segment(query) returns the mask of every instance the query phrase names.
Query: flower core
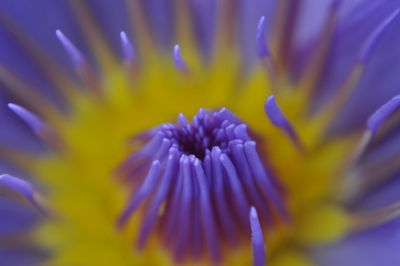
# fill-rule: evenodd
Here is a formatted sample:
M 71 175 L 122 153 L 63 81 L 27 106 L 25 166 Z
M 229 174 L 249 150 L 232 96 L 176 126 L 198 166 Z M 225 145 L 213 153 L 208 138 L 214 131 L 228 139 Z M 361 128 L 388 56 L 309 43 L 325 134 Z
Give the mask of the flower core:
M 143 216 L 137 244 L 142 249 L 152 229 L 157 224 L 161 232 L 159 234 L 167 247 L 178 261 L 191 256 L 197 259 L 207 252 L 215 263 L 221 260 L 221 249 L 226 244 L 231 247 L 237 245 L 240 239 L 245 239 L 249 244 L 250 228 L 248 217 L 252 205 L 259 210 L 261 223 L 265 225 L 276 223 L 277 209 L 283 217 L 286 212 L 280 195 L 256 150 L 256 144 L 250 138 L 247 132 L 247 126 L 224 107 L 217 112 L 200 109 L 197 115 L 193 117 L 192 123 L 188 123 L 184 116 L 180 115 L 178 124 L 164 124 L 140 136 L 148 139 L 147 143 L 130 157 L 122 168 L 128 175 L 128 184 L 140 182 L 119 221 L 119 226 L 123 226 L 143 201 L 147 202 L 146 208 L 143 212 Z M 161 214 L 159 211 L 161 204 L 165 205 Z M 146 177 L 143 172 L 150 168 Z

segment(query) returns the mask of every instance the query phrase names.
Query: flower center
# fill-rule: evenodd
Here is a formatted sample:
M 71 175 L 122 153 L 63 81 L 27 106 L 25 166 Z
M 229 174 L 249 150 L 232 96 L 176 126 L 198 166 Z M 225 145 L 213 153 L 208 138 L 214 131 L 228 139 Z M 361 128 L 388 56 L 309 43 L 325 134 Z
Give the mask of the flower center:
M 232 141 L 237 140 L 242 142 L 249 140 L 246 131 L 246 125 L 240 122 L 237 118 L 224 108 L 218 112 L 214 113 L 200 109 L 197 115 L 193 117 L 193 121 L 190 125 L 182 114 L 179 117 L 179 125 L 177 126 L 170 124 L 164 124 L 156 130 L 159 135 L 154 139 L 157 141 L 161 139 L 169 144 L 177 149 L 181 152 L 187 155 L 193 155 L 200 160 L 204 159 L 207 153 L 211 151 L 213 147 L 218 147 L 226 152 L 228 148 L 228 144 Z
M 274 224 L 286 215 L 285 206 L 268 170 L 264 165 L 256 150 L 256 143 L 249 138 L 246 125 L 224 107 L 216 112 L 200 109 L 197 115 L 193 117 L 192 123 L 188 123 L 184 116 L 180 114 L 178 124 L 164 124 L 140 136 L 145 142 L 142 148 L 134 153 L 121 168 L 128 177 L 128 182 L 134 189 L 133 195 L 119 219 L 119 227 L 123 227 L 132 215 L 143 205 L 142 219 L 137 244 L 138 249 L 143 248 L 152 232 L 158 230 L 162 240 L 178 262 L 188 257 L 199 258 L 206 256 L 217 262 L 221 259 L 221 251 L 224 246 L 232 247 L 245 240 L 248 245 L 250 235 L 249 212 L 252 205 L 259 211 L 259 220 L 263 226 Z

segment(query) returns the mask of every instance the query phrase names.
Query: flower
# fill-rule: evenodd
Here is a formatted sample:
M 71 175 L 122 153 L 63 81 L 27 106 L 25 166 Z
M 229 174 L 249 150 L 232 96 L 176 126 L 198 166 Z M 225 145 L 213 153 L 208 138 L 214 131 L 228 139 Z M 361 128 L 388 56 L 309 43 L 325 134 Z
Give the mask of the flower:
M 399 209 L 396 195 L 391 194 L 397 171 L 396 121 L 400 102 L 398 91 L 397 29 L 399 12 L 396 1 L 384 0 L 368 4 L 355 1 L 307 1 L 168 1 L 56 1 L 42 0 L 36 3 L 12 0 L 0 4 L 1 38 L 4 49 L 0 71 L 3 128 L 1 157 L 4 162 L 0 177 L 2 188 L 0 233 L 6 246 L 0 250 L 0 257 L 9 265 L 30 265 L 40 263 L 51 265 L 173 265 L 178 264 L 267 265 L 395 265 L 400 261 L 396 252 L 374 239 L 394 240 Z M 370 249 L 371 243 L 382 245 L 385 249 Z

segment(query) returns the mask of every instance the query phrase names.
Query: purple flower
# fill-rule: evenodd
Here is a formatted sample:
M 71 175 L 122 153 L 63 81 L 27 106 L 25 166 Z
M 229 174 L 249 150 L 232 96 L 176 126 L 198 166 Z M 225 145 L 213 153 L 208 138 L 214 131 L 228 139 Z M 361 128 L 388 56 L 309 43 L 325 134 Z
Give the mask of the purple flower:
M 0 120 L 3 126 L 0 136 L 0 261 L 8 265 L 194 265 L 396 265 L 400 263 L 398 252 L 398 171 L 399 151 L 398 130 L 400 71 L 399 2 L 392 0 L 374 1 L 307 0 L 301 1 L 247 0 L 190 0 L 50 1 L 7 0 L 0 4 Z

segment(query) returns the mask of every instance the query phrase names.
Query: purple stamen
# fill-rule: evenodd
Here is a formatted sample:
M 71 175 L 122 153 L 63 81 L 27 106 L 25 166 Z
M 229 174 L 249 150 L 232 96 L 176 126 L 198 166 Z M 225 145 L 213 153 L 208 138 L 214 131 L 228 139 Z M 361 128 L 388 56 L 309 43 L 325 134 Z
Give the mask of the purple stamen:
M 297 147 L 301 148 L 301 145 L 297 134 L 290 122 L 287 119 L 277 104 L 275 100 L 275 95 L 270 95 L 272 96 L 269 96 L 265 104 L 265 111 L 272 124 L 281 129 L 285 132 Z
M 44 215 L 48 215 L 48 213 L 45 207 L 38 201 L 39 197 L 38 193 L 35 188 L 32 184 L 24 180 L 7 174 L 2 174 L 4 175 L 0 175 L 0 185 L 3 185 L 8 188 L 13 190 L 24 197 L 37 209 Z
M 178 120 L 180 124 L 180 126 L 185 127 L 187 124 L 188 126 L 188 123 L 186 117 L 181 113 L 180 112 L 178 119 Z
M 170 199 L 166 208 L 165 226 L 164 235 L 165 242 L 169 244 L 176 241 L 175 232 L 175 227 L 177 223 L 175 218 L 178 217 L 180 206 L 180 201 L 183 188 L 183 162 L 186 156 L 181 156 L 179 162 L 180 166 L 175 186 L 171 188 L 172 191 Z
M 152 192 L 156 186 L 158 178 L 160 174 L 160 162 L 157 160 L 153 161 L 153 162 L 149 172 L 143 183 L 139 189 L 139 190 L 134 193 L 133 196 L 128 205 L 120 217 L 118 221 L 118 226 L 119 228 L 123 227 L 132 214 L 137 208 L 144 198 Z
M 160 185 L 159 185 L 157 193 L 154 200 L 147 213 L 143 220 L 142 226 L 141 228 L 137 246 L 139 249 L 143 247 L 146 242 L 151 229 L 156 221 L 155 221 L 160 207 L 168 193 L 170 188 L 172 184 L 172 180 L 176 178 L 178 160 L 177 155 L 178 152 L 173 152 L 169 155 L 165 172 L 162 177 Z
M 124 60 L 127 62 L 134 62 L 136 58 L 136 53 L 134 48 L 128 37 L 124 31 L 120 32 L 120 37 L 123 54 Z
M 229 183 L 232 193 L 236 196 L 232 199 L 234 200 L 236 205 L 237 205 L 237 213 L 241 218 L 246 217 L 242 214 L 246 213 L 249 208 L 249 205 L 246 198 L 245 199 L 245 194 L 241 183 L 237 174 L 236 168 L 227 155 L 223 153 L 220 157 L 219 159 L 227 174 L 228 183 Z
M 286 207 L 282 198 L 277 189 L 272 182 L 271 176 L 269 177 L 259 156 L 256 150 L 256 143 L 253 141 L 248 141 L 244 143 L 244 148 L 246 156 L 255 180 L 263 189 L 267 196 L 271 198 L 280 212 L 283 217 L 287 220 L 289 219 L 289 215 Z
M 180 200 L 180 207 L 179 211 L 180 211 L 179 215 L 175 218 L 178 220 L 180 229 L 177 233 L 178 243 L 175 254 L 176 259 L 179 261 L 184 257 L 184 251 L 187 246 L 188 238 L 189 233 L 190 235 L 190 222 L 191 216 L 189 215 L 191 207 L 191 202 L 193 195 L 193 177 L 190 160 L 188 156 L 183 156 L 179 166 L 183 168 L 183 177 L 182 175 L 183 183 L 183 187 Z
M 173 60 L 175 65 L 179 70 L 183 71 L 187 71 L 187 66 L 181 54 L 180 49 L 180 47 L 177 43 L 174 47 L 173 52 Z
M 220 258 L 220 254 L 216 225 L 213 215 L 211 207 L 209 191 L 209 187 L 207 185 L 205 175 L 199 159 L 196 158 L 194 164 L 194 168 L 197 179 L 199 185 L 200 193 L 200 200 L 201 216 L 203 223 L 204 228 L 205 236 L 211 256 L 214 262 L 218 262 Z
M 11 103 L 9 103 L 8 106 L 15 114 L 27 124 L 36 135 L 40 135 L 48 128 L 44 122 L 37 116 L 33 113 L 29 111 L 21 106 Z
M 389 27 L 399 15 L 400 9 L 396 9 L 393 13 L 382 22 L 370 35 L 366 41 L 361 49 L 360 53 L 358 57 L 358 61 L 364 63 L 370 56 L 371 52 L 376 45 L 378 41 L 382 35 Z
M 373 134 L 377 133 L 376 132 L 387 118 L 400 106 L 400 95 L 397 95 L 384 104 L 373 113 L 369 118 L 367 122 L 367 129 Z
M 34 186 L 30 183 L 21 179 L 7 174 L 2 174 L 4 175 L 0 175 L 0 184 L 1 184 L 15 191 L 20 194 L 26 198 L 30 201 L 32 201 L 34 197 L 32 196 L 36 193 L 35 192 Z
M 81 67 L 84 63 L 85 61 L 82 55 L 82 54 L 74 44 L 59 30 L 56 30 L 56 35 L 59 40 L 63 46 L 65 50 L 69 56 L 72 62 L 75 67 Z
M 244 229 L 249 227 L 248 214 L 251 206 L 256 206 L 262 210 L 261 219 L 265 225 L 271 224 L 272 217 L 277 217 L 273 211 L 278 210 L 283 221 L 287 216 L 282 198 L 266 171 L 247 130 L 247 125 L 226 109 L 226 107 L 216 112 L 201 109 L 190 123 L 181 113 L 176 124 L 165 123 L 147 132 L 146 144 L 133 155 L 129 157 L 122 168 L 134 169 L 144 166 L 149 170 L 149 174 L 136 176 L 136 183 L 131 185 L 141 184 L 121 215 L 119 225 L 123 226 L 131 215 L 139 212 L 139 205 L 144 205 L 142 223 L 137 242 L 138 248 L 143 248 L 154 228 L 159 228 L 166 247 L 173 255 L 175 261 L 182 262 L 189 256 L 198 259 L 202 255 L 208 255 L 214 263 L 220 262 L 222 246 L 233 246 L 249 232 Z M 149 169 L 150 162 L 154 165 Z M 164 206 L 161 214 L 160 207 Z
M 264 16 L 262 16 L 259 21 L 257 28 L 256 37 L 256 50 L 259 57 L 262 58 L 268 57 L 270 54 L 267 43 L 266 42 L 266 20 Z
M 231 151 L 236 165 L 240 165 L 243 166 L 238 168 L 238 172 L 240 176 L 246 191 L 249 196 L 254 203 L 263 213 L 267 218 L 267 208 L 265 208 L 265 201 L 263 195 L 259 193 L 256 185 L 251 173 L 250 167 L 244 152 L 244 147 L 242 142 L 237 143 L 231 142 L 229 146 L 230 151 Z
M 223 231 L 228 238 L 229 242 L 236 243 L 237 239 L 237 233 L 236 228 L 235 221 L 231 219 L 232 215 L 229 208 L 229 202 L 227 202 L 226 190 L 223 188 L 226 187 L 226 181 L 223 176 L 222 167 L 221 163 L 219 159 L 221 151 L 218 147 L 214 147 L 211 153 L 212 161 L 212 165 L 213 173 L 211 177 L 214 179 L 214 185 L 212 188 L 213 192 L 213 198 L 216 205 L 216 209 L 222 224 L 223 224 Z
M 251 207 L 250 213 L 249 216 L 251 232 L 251 236 L 253 251 L 253 266 L 262 266 L 266 265 L 266 261 L 265 246 L 264 239 L 259 219 L 258 218 L 257 212 L 255 208 Z

